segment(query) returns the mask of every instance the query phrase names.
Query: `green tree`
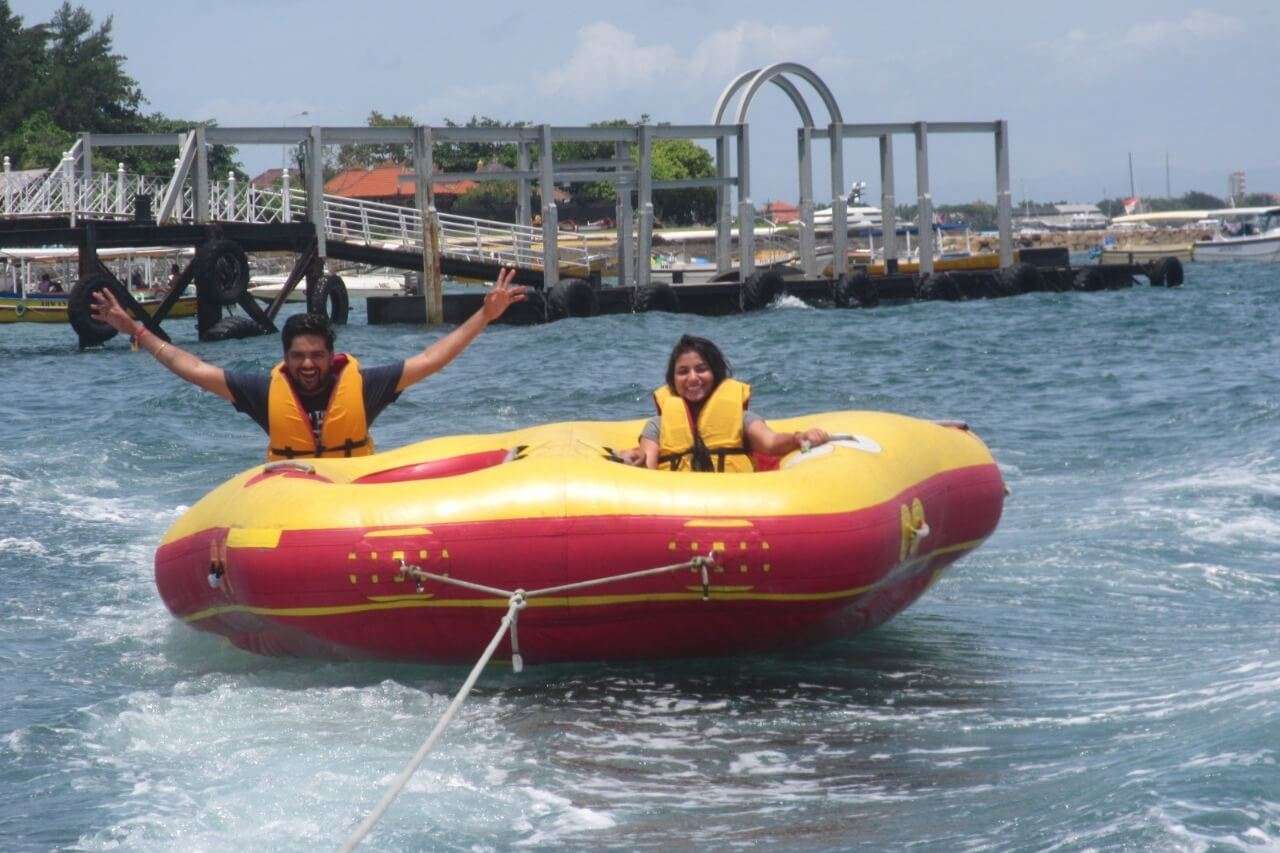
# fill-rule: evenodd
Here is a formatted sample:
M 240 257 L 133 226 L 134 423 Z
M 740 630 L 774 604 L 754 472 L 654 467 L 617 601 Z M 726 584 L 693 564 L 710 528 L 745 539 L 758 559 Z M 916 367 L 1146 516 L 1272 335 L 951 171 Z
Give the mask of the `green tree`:
M 8 0 L 0 0 L 0 140 L 4 140 L 27 120 L 30 113 L 33 94 L 37 90 L 45 47 L 45 34 L 42 27 L 25 28 L 20 17 L 12 13 Z M 7 148 L 3 153 L 14 154 Z
M 144 100 L 136 82 L 124 70 L 124 56 L 112 52 L 112 17 L 108 18 L 95 29 L 92 17 L 86 9 L 65 2 L 55 13 L 45 32 L 48 40 L 37 90 L 40 107 L 48 111 L 57 125 L 68 130 L 129 131 L 138 126 L 142 118 L 139 109 Z
M 714 161 L 710 153 L 692 141 L 685 139 L 660 139 L 653 142 L 651 154 L 653 180 L 679 180 L 714 177 L 715 173 Z M 716 194 L 712 187 L 663 190 L 655 191 L 653 199 L 655 217 L 666 224 L 685 224 L 706 223 L 714 220 Z
M 49 168 L 59 163 L 63 155 L 74 143 L 74 135 L 56 125 L 48 112 L 41 110 L 30 115 L 21 124 L 5 137 L 3 150 L 11 159 L 12 166 L 17 169 Z
M 379 144 L 351 143 L 340 146 L 335 164 L 339 170 L 358 168 L 371 168 L 392 163 L 407 166 L 412 164 L 412 146 L 401 144 Z M 416 123 L 412 116 L 400 114 L 387 116 L 374 109 L 369 115 L 366 122 L 368 127 L 413 127 Z

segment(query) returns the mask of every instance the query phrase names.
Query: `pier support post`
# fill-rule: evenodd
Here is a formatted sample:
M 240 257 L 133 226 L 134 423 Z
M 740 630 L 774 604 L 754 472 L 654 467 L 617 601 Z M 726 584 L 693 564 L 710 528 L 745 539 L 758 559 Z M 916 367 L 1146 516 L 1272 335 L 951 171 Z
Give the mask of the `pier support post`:
M 6 155 L 3 159 L 3 180 L 4 184 L 3 191 L 3 213 L 8 214 L 13 213 L 13 193 L 11 185 L 11 162 L 10 157 Z
M 517 182 L 517 224 L 529 228 L 532 222 L 531 185 L 529 178 L 522 175 Z M 526 256 L 531 255 L 532 248 L 527 233 L 518 232 L 515 239 L 514 253 L 518 262 L 527 265 Z M 522 173 L 526 173 L 530 170 L 531 160 L 529 142 L 523 139 L 518 142 L 517 153 L 517 170 Z
M 544 289 L 549 292 L 559 280 L 558 261 L 558 212 L 554 200 L 554 174 L 551 126 L 543 124 L 540 129 L 541 141 L 539 191 L 541 198 L 543 244 Z
M 717 274 L 722 275 L 732 270 L 731 252 L 731 239 L 732 217 L 729 188 L 723 181 L 716 185 L 716 228 L 715 247 Z M 729 175 L 728 150 L 728 136 L 719 136 L 716 140 L 716 162 L 717 178 L 727 179 Z
M 837 278 L 847 272 L 848 224 L 846 198 L 844 187 L 843 154 L 844 143 L 843 122 L 835 121 L 830 124 L 830 139 L 832 206 L 832 277 Z
M 648 125 L 642 125 L 639 129 L 638 149 L 637 200 L 639 211 L 639 229 L 636 252 L 636 287 L 646 287 L 650 284 L 652 240 L 652 234 L 654 223 L 654 210 L 652 202 L 652 128 Z
M 195 208 L 195 220 L 200 223 L 207 223 L 210 219 L 210 208 L 209 203 L 210 197 L 208 153 L 206 142 L 206 128 L 198 125 L 193 131 L 195 138 L 195 186 L 194 190 Z
M 744 282 L 754 271 L 754 227 L 755 211 L 750 196 L 750 184 L 749 137 L 748 124 L 738 124 L 737 166 L 739 195 L 738 214 L 739 248 L 739 281 Z
M 801 266 L 806 277 L 816 277 L 818 273 L 815 254 L 815 241 L 813 209 L 812 142 L 812 129 L 808 126 L 798 129 L 799 182 L 800 254 Z
M 632 195 L 635 186 L 634 181 L 620 173 L 615 185 L 616 202 L 615 213 L 615 223 L 617 239 L 618 286 L 627 286 L 633 284 L 636 275 L 634 267 L 635 252 L 633 220 Z M 629 160 L 628 143 L 618 141 L 615 145 L 615 158 L 620 161 Z
M 291 224 L 292 220 L 291 190 L 290 181 L 290 171 L 288 167 L 282 168 L 281 183 L 281 212 L 282 222 Z
M 913 126 L 915 145 L 918 204 L 917 217 L 919 264 L 919 271 L 922 275 L 931 274 L 934 269 L 933 257 L 934 251 L 933 216 L 929 181 L 927 139 L 927 122 L 916 122 Z
M 315 229 L 317 244 L 317 253 L 322 263 L 327 253 L 326 236 L 326 214 L 323 193 L 324 184 L 323 175 L 323 143 L 321 129 L 318 125 L 309 128 L 307 143 L 307 173 L 306 177 L 307 191 L 307 217 Z
M 81 164 L 81 177 L 86 188 L 91 182 L 93 177 L 92 158 L 92 136 L 90 132 L 85 132 L 80 135 L 81 144 L 80 149 Z
M 1011 266 L 1013 262 L 1013 252 L 1011 226 L 1012 204 L 1011 198 L 1008 129 L 1008 120 L 1000 120 L 995 123 L 996 190 L 997 202 L 997 225 L 999 237 L 999 263 L 1002 268 Z
M 422 295 L 424 300 L 427 325 L 437 325 L 443 322 L 442 276 L 440 270 L 440 240 L 438 216 L 434 203 L 434 180 L 433 141 L 430 127 L 418 126 L 414 128 L 413 156 L 415 173 L 417 177 L 415 184 L 415 204 L 419 211 L 422 231 L 420 237 L 422 244 Z
M 882 228 L 882 249 L 884 254 L 886 274 L 895 274 L 897 269 L 898 242 L 896 232 L 896 207 L 892 136 L 888 134 L 884 134 L 879 137 L 881 192 Z

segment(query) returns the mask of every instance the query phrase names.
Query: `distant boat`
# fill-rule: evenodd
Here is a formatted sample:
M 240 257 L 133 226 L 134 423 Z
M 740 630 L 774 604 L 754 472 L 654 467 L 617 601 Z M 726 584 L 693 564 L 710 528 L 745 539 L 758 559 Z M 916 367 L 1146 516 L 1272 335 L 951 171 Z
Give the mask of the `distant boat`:
M 406 295 L 405 277 L 404 273 L 338 273 L 345 285 L 349 299 L 366 299 L 372 296 L 397 296 Z M 266 301 L 273 300 L 283 287 L 288 278 L 284 273 L 275 275 L 252 275 L 248 292 L 258 299 Z M 306 289 L 305 282 L 299 282 L 287 298 L 287 302 L 305 302 Z
M 1273 262 L 1280 262 L 1280 207 L 1266 208 L 1241 208 L 1234 211 L 1216 211 L 1214 216 L 1222 219 L 1222 225 L 1210 240 L 1197 241 L 1193 243 L 1192 252 L 1195 261 L 1228 261 L 1243 260 Z

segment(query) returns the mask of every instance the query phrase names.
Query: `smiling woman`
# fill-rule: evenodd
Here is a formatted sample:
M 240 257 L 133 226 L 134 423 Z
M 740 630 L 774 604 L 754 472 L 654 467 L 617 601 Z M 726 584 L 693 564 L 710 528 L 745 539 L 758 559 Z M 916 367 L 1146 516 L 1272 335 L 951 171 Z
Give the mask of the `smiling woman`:
M 827 443 L 831 438 L 825 430 L 815 427 L 795 433 L 775 433 L 760 416 L 747 410 L 751 392 L 750 385 L 731 378 L 731 367 L 717 346 L 707 339 L 684 334 L 673 348 L 666 371 L 666 383 L 653 392 L 658 414 L 645 423 L 637 447 L 618 454 L 627 464 L 675 471 L 746 472 L 776 468 L 778 459 L 793 451 Z

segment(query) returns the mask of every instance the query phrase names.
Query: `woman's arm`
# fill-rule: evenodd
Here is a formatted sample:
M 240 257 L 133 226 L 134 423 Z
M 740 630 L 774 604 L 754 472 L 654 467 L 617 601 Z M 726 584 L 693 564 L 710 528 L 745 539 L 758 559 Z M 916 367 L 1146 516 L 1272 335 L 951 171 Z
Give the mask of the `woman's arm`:
M 810 446 L 817 446 L 830 441 L 829 433 L 819 428 L 812 428 L 801 432 L 783 433 L 774 432 L 763 419 L 751 423 L 746 429 L 749 446 L 752 451 L 780 457 L 803 447 L 806 442 Z
M 481 308 L 459 327 L 430 345 L 420 353 L 405 360 L 404 367 L 396 391 L 402 391 L 411 385 L 442 369 L 461 353 L 488 324 L 502 315 L 509 305 L 525 299 L 527 289 L 523 286 L 509 287 L 515 273 L 514 269 L 503 270 L 487 295 Z
M 129 335 L 137 341 L 139 347 L 145 350 L 164 366 L 181 378 L 230 402 L 235 402 L 227 383 L 224 370 L 206 362 L 171 343 L 163 341 L 147 330 L 142 323 L 134 320 L 120 305 L 111 290 L 103 289 L 92 293 L 93 304 L 90 309 L 94 318 L 109 325 L 119 333 Z

